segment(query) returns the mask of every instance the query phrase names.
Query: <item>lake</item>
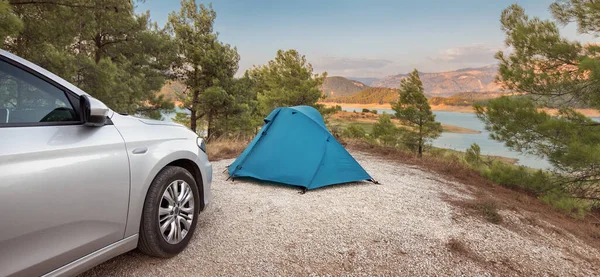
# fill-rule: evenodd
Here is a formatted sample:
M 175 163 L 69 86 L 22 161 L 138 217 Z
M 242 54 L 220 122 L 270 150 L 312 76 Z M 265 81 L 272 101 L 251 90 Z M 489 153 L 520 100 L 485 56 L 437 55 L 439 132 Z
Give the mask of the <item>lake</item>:
M 433 146 L 461 151 L 465 151 L 471 144 L 476 143 L 480 146 L 482 154 L 515 158 L 519 160 L 518 164 L 534 168 L 547 169 L 552 166 L 545 160 L 528 155 L 523 155 L 518 152 L 510 150 L 502 143 L 494 140 L 489 137 L 489 132 L 485 130 L 484 125 L 474 114 L 470 113 L 447 112 L 439 111 L 434 111 L 437 121 L 445 124 L 457 126 L 480 131 L 482 132 L 478 134 L 443 133 L 440 137 L 432 142 Z M 355 112 L 353 111 L 361 112 L 362 108 L 343 108 L 344 111 Z M 378 113 L 386 113 L 391 114 L 396 113 L 392 110 L 377 109 Z

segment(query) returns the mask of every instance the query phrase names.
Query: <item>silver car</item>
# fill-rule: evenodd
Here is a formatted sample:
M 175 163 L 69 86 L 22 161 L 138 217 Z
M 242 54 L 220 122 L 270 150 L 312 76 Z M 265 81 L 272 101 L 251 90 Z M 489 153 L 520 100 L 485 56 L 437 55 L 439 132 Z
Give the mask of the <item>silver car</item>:
M 203 140 L 190 130 L 178 124 L 137 118 L 113 112 L 102 103 L 61 78 L 27 61 L 0 49 L 0 276 L 57 276 L 78 274 L 108 259 L 136 248 L 147 254 L 158 257 L 171 257 L 182 251 L 191 239 L 197 225 L 198 215 L 209 203 L 212 167 L 207 158 Z

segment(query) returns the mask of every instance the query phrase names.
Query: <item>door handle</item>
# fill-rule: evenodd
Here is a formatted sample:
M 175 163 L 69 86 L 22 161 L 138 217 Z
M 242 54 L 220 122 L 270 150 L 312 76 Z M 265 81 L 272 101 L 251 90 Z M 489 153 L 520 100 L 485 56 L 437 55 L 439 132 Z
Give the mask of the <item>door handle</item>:
M 139 147 L 141 148 L 137 148 L 132 151 L 133 154 L 143 154 L 147 152 L 148 148 L 146 147 Z

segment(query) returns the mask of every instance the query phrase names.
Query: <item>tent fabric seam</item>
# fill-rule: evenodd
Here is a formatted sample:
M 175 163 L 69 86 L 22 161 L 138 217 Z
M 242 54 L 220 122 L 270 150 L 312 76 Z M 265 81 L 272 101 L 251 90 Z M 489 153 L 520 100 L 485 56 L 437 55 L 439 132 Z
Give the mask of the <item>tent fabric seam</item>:
M 324 143 L 325 145 L 324 149 L 318 164 L 317 168 L 314 173 L 309 182 L 307 188 L 311 187 L 315 177 L 316 177 L 319 172 L 321 168 L 321 163 L 322 163 L 325 156 L 326 155 L 329 142 L 329 137 L 327 137 Z
M 239 163 L 230 175 L 235 177 L 235 173 L 240 169 L 244 166 L 243 165 L 247 159 L 254 150 L 258 144 L 263 138 L 267 131 L 273 123 L 279 114 L 281 110 L 279 110 L 273 117 L 270 121 L 265 124 L 270 124 L 263 130 L 261 130 L 259 139 L 258 139 L 254 145 L 246 155 L 243 160 Z

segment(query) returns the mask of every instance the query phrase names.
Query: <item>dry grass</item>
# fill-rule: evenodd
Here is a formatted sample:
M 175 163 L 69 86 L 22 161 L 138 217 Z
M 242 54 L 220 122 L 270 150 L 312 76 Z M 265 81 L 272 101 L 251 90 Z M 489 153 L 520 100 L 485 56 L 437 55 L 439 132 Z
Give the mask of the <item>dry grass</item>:
M 480 212 L 485 219 L 490 222 L 495 224 L 499 224 L 502 223 L 502 218 L 498 212 L 496 202 L 492 200 L 484 200 L 473 204 L 472 208 Z
M 210 161 L 215 161 L 223 159 L 235 158 L 235 157 L 239 156 L 249 143 L 250 139 L 237 138 L 233 139 L 217 139 L 207 142 L 207 154 Z
M 499 207 L 498 203 L 494 200 L 490 199 L 477 199 L 473 201 L 448 201 L 464 208 L 468 213 L 479 216 L 483 218 L 487 221 L 494 224 L 501 224 L 503 221 L 502 216 L 498 212 Z M 531 222 L 530 225 L 535 225 L 535 222 Z
M 451 177 L 458 180 L 467 182 L 472 181 L 479 182 L 483 182 L 486 184 L 491 184 L 491 182 L 485 179 L 476 171 L 466 167 L 457 159 L 447 158 L 441 158 L 430 156 L 425 153 L 421 159 L 414 153 L 403 151 L 393 147 L 372 144 L 362 140 L 351 140 L 345 139 L 344 142 L 347 148 L 375 154 L 382 157 L 398 161 L 405 164 L 416 165 L 422 168 Z
M 457 253 L 465 253 L 469 250 L 465 244 L 461 241 L 455 238 L 451 238 L 448 242 L 447 245 L 448 249 L 452 252 Z
M 347 148 L 371 153 L 387 159 L 393 160 L 405 164 L 417 166 L 422 169 L 442 175 L 451 180 L 455 180 L 466 185 L 472 191 L 473 195 L 480 202 L 472 202 L 466 204 L 481 203 L 494 200 L 493 208 L 488 204 L 479 206 L 479 210 L 485 211 L 491 219 L 496 221 L 494 211 L 503 207 L 509 207 L 514 210 L 532 213 L 540 220 L 544 220 L 573 234 L 595 248 L 600 249 L 600 226 L 598 225 L 599 211 L 593 211 L 583 219 L 577 219 L 569 216 L 560 211 L 555 209 L 533 196 L 523 191 L 516 190 L 497 185 L 481 176 L 479 172 L 466 166 L 456 159 L 432 157 L 426 155 L 419 159 L 415 154 L 384 146 L 370 144 L 363 141 L 349 140 L 345 142 Z M 453 205 L 465 206 L 451 201 Z

